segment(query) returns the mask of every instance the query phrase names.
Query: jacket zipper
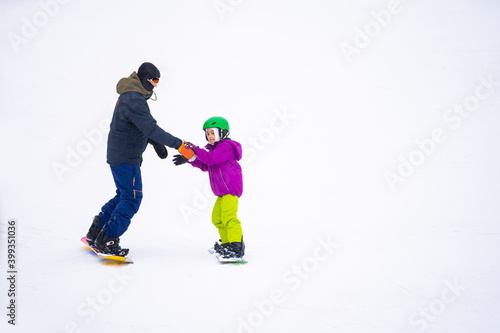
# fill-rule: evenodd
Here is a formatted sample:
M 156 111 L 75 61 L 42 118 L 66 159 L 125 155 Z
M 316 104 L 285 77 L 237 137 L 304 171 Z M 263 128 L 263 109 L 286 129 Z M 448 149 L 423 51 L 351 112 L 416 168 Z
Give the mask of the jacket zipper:
M 219 169 L 221 177 L 225 186 L 228 191 L 229 189 L 223 177 L 221 169 Z
M 213 167 L 210 167 L 211 169 L 209 173 L 210 182 L 213 189 L 214 187 L 215 189 L 215 182 L 213 174 Z

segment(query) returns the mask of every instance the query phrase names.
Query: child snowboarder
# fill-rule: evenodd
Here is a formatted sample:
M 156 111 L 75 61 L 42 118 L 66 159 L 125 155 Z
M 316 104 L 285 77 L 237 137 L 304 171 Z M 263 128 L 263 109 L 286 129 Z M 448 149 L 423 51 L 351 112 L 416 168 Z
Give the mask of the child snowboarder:
M 243 240 L 241 222 L 237 219 L 238 201 L 243 192 L 242 169 L 238 162 L 242 157 L 242 148 L 240 143 L 229 139 L 229 125 L 227 119 L 220 117 L 211 117 L 204 124 L 205 138 L 209 143 L 205 146 L 206 150 L 188 142 L 185 143 L 186 148 L 191 149 L 195 152 L 195 156 L 188 161 L 183 155 L 175 155 L 173 161 L 176 166 L 189 162 L 192 166 L 208 172 L 212 191 L 217 197 L 212 213 L 212 222 L 218 230 L 220 237 L 220 243 L 216 242 L 214 250 L 225 259 L 236 258 L 243 258 L 245 246 Z

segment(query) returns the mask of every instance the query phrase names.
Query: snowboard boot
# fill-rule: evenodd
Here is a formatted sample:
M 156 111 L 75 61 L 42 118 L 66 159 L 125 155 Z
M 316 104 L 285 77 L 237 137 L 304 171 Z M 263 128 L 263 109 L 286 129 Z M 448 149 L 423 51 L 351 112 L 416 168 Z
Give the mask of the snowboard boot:
M 97 227 L 100 222 L 101 221 L 99 216 L 97 215 L 96 215 L 93 220 L 93 222 L 89 229 L 89 230 L 86 236 L 86 240 L 88 244 L 92 247 L 94 246 L 95 240 L 97 237 L 100 231 L 101 230 Z
M 117 256 L 124 256 L 128 255 L 129 249 L 122 249 L 119 244 L 120 240 L 119 238 L 114 238 L 108 237 L 103 229 L 99 233 L 95 241 L 94 245 L 98 252 L 105 254 Z
M 245 249 L 245 245 L 243 241 L 243 236 L 241 242 L 234 242 L 223 244 L 223 249 L 222 258 L 226 259 L 233 258 L 242 258 L 244 255 Z
M 220 239 L 217 241 L 216 241 L 213 247 L 216 254 L 220 255 L 223 254 L 224 250 L 225 244 L 224 245 L 222 244 Z

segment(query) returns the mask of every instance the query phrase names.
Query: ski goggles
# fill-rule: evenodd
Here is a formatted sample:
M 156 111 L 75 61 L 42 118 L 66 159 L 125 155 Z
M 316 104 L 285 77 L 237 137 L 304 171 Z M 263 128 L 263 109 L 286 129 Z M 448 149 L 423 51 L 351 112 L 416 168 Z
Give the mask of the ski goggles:
M 155 87 L 157 87 L 158 81 L 159 83 L 159 78 L 155 78 L 157 77 L 149 79 L 147 80 Z

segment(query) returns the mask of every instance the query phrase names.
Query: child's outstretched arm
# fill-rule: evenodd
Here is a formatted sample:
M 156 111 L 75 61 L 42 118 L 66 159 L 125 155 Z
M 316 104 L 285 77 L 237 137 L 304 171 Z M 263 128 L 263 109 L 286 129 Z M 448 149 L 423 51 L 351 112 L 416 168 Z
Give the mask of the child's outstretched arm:
M 206 165 L 207 166 L 218 165 L 223 163 L 234 158 L 234 150 L 231 144 L 224 144 L 221 142 L 217 147 L 217 149 L 210 151 L 200 148 L 194 145 L 190 147 L 195 153 L 197 157 L 193 163 L 198 162 Z

